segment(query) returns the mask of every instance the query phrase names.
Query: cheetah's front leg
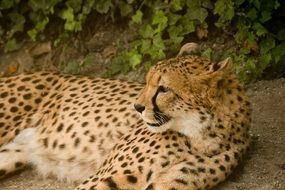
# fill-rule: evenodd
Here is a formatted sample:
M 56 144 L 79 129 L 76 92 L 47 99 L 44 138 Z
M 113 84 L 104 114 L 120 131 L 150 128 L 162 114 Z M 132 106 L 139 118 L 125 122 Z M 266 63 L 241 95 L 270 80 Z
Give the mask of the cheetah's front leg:
M 158 176 L 156 178 L 152 179 L 150 183 L 145 186 L 147 187 L 143 189 L 145 190 L 195 190 L 199 189 L 198 182 L 202 181 L 201 180 L 198 173 L 194 168 L 193 166 L 189 166 L 186 162 L 182 162 L 176 165 L 175 165 L 170 168 L 165 172 L 163 172 Z
M 237 163 L 232 163 L 228 162 L 228 163 L 223 162 L 225 154 L 221 154 L 212 158 L 206 157 L 196 157 L 190 160 L 192 161 L 183 161 L 179 163 L 174 165 L 163 172 L 150 181 L 150 183 L 145 186 L 144 190 L 163 190 L 167 189 L 178 190 L 200 190 L 209 189 L 218 184 L 219 182 L 224 181 L 225 177 L 230 174 L 231 171 L 236 164 Z

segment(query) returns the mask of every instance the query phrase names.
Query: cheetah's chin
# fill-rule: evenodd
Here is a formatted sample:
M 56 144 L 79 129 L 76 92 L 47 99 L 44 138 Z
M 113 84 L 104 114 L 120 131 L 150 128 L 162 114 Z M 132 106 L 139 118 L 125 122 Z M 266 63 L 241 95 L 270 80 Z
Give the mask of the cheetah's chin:
M 165 123 L 160 124 L 162 123 L 148 123 L 146 124 L 150 127 L 160 127 Z
M 163 132 L 170 128 L 171 124 L 170 125 L 171 121 L 170 119 L 169 121 L 162 123 L 152 123 L 146 122 L 146 123 L 148 127 L 152 132 L 157 132 L 155 133 L 159 132 Z

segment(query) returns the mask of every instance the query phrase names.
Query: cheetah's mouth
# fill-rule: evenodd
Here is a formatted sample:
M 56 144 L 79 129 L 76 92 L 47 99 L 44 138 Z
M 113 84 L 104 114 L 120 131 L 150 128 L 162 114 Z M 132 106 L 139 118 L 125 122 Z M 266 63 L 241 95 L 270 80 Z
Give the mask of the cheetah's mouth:
M 157 122 L 154 123 L 148 122 L 145 123 L 150 127 L 160 127 L 165 124 L 169 122 L 170 120 L 171 119 L 167 116 L 163 114 L 159 113 L 160 114 L 156 113 L 154 114 L 154 118 L 155 118 Z
M 164 124 L 166 123 L 160 124 L 162 123 L 148 123 L 147 121 L 147 125 L 151 127 L 159 127 L 163 125 Z

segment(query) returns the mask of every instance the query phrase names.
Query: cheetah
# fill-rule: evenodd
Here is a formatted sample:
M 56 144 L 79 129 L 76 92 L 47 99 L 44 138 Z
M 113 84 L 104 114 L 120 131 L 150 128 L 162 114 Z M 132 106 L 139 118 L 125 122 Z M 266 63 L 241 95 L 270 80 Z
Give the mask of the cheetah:
M 141 84 L 108 79 L 82 77 L 52 73 L 38 72 L 40 73 L 26 74 L 0 79 L 0 147 L 0 176 L 3 177 L 10 173 L 21 169 L 29 164 L 35 165 L 37 169 L 43 176 L 54 175 L 61 179 L 66 179 L 70 181 L 76 181 L 81 180 L 85 177 L 90 175 L 101 165 L 106 155 L 113 147 L 121 136 L 129 132 L 130 129 L 136 126 L 139 119 L 135 111 L 132 111 L 135 99 L 142 88 Z
M 196 55 L 183 55 L 160 61 L 150 69 L 146 77 L 146 85 L 118 80 L 74 76 L 51 73 L 44 73 L 24 74 L 17 76 L 0 79 L 0 106 L 1 110 L 0 117 L 0 176 L 4 177 L 8 174 L 29 165 L 33 165 L 43 176 L 53 175 L 60 179 L 65 179 L 69 181 L 84 181 L 75 189 L 80 190 L 197 190 L 210 189 L 226 179 L 241 160 L 249 145 L 250 139 L 249 133 L 251 108 L 245 90 L 231 70 L 232 60 L 228 58 L 220 62 L 216 63 Z

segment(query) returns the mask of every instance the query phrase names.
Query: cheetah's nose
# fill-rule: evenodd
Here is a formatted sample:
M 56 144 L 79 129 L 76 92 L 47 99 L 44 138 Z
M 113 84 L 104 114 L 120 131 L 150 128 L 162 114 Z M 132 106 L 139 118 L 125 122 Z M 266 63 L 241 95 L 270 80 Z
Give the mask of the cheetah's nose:
M 143 106 L 139 104 L 134 104 L 134 107 L 136 110 L 137 111 L 140 113 L 141 113 L 145 110 L 145 106 Z

